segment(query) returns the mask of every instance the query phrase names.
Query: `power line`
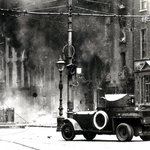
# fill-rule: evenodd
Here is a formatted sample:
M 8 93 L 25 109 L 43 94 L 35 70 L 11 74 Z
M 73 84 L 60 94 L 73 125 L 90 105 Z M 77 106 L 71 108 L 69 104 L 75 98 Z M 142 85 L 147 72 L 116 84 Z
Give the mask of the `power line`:
M 56 0 L 46 0 L 48 1 L 43 1 L 42 4 L 52 3 L 58 1 Z
M 20 14 L 25 15 L 29 15 L 27 14 L 32 15 L 68 15 L 68 13 L 64 13 L 52 12 L 38 12 L 23 10 L 24 11 L 16 10 L 4 9 L 0 9 L 0 15 L 8 15 L 6 16 L 11 15 L 22 15 Z
M 58 12 L 39 12 L 31 11 L 23 10 L 25 11 L 16 10 L 4 9 L 0 8 L 0 15 L 20 15 L 18 14 L 26 15 L 30 14 L 28 15 L 69 15 L 69 13 L 67 12 L 60 13 Z M 120 17 L 135 18 L 140 18 L 145 17 L 149 18 L 150 16 L 150 15 L 124 15 L 110 14 L 94 13 L 79 13 L 73 12 L 72 15 L 77 16 L 87 16 L 102 17 Z
M 106 12 L 98 11 L 94 10 L 81 7 L 77 6 L 73 6 L 73 7 L 78 9 L 87 11 L 91 11 L 95 13 L 106 13 L 109 14 Z
M 34 9 L 34 11 L 46 10 L 49 9 L 47 10 L 52 9 L 62 8 L 66 7 L 66 5 L 62 5 L 60 6 L 50 7 L 44 8 Z
M 98 14 L 94 13 L 74 13 L 71 15 L 80 16 L 88 16 L 101 17 L 120 17 L 133 18 L 139 18 L 146 17 L 150 17 L 150 15 L 124 15 L 110 14 L 104 14 L 96 13 Z
M 83 0 L 86 2 L 94 3 L 99 4 L 103 4 L 108 5 L 110 3 L 105 3 L 96 1 L 90 0 Z

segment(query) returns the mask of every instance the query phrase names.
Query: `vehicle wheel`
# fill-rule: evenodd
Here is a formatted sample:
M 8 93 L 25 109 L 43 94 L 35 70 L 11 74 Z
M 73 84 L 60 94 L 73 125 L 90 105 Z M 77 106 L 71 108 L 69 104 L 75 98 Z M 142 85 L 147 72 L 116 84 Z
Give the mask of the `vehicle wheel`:
M 134 133 L 133 127 L 125 123 L 122 123 L 118 125 L 116 129 L 116 135 L 118 140 L 121 141 L 131 141 L 133 137 Z
M 89 141 L 91 141 L 95 138 L 96 134 L 97 133 L 90 132 L 86 132 L 84 133 L 83 134 L 84 138 Z
M 140 136 L 140 138 L 144 141 L 150 141 L 150 136 Z
M 63 137 L 66 141 L 70 141 L 74 139 L 75 135 L 75 132 L 73 127 L 71 123 L 67 123 L 63 125 L 61 131 Z

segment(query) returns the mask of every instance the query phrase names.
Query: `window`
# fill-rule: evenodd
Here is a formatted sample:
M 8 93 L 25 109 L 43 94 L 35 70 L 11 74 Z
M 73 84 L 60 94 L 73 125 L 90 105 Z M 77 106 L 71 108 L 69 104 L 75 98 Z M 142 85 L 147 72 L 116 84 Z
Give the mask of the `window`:
M 30 87 L 30 75 L 28 69 L 28 63 L 26 59 L 25 61 L 21 63 L 25 64 L 22 66 L 24 66 L 23 70 L 24 68 L 24 75 L 21 76 L 24 76 L 24 85 L 22 85 L 26 88 Z
M 8 48 L 9 58 L 12 58 L 12 48 L 9 44 Z
M 140 0 L 140 10 L 147 10 L 147 0 Z
M 140 45 L 141 49 L 141 55 L 140 53 L 141 57 L 140 55 L 141 59 L 145 57 L 146 57 L 146 29 L 142 29 L 141 32 L 141 45 L 140 43 L 141 47 Z
M 18 87 L 21 87 L 21 62 L 19 61 L 17 61 L 17 79 Z
M 4 55 L 0 54 L 0 70 L 3 70 L 4 68 L 4 61 L 3 56 Z M 1 52 L 0 51 L 0 53 L 1 53 Z
M 12 62 L 10 62 L 8 63 L 9 75 L 9 86 L 13 86 L 12 85 L 13 81 L 12 83 L 13 79 L 13 66 Z
M 142 99 L 141 103 L 147 104 L 145 103 L 150 103 L 150 76 L 146 75 L 148 76 L 144 76 L 142 79 L 142 87 L 141 85 L 142 89 Z
M 126 66 L 126 56 L 125 52 L 122 52 L 121 55 L 121 61 L 122 67 Z
M 54 66 L 51 66 L 51 81 L 55 81 L 54 80 L 55 73 Z
M 4 39 L 2 34 L 0 34 L 0 44 L 3 44 L 4 40 L 3 42 Z
M 3 66 L 4 68 L 3 63 L 3 56 L 0 56 L 0 82 L 3 82 L 4 80 L 4 71 L 3 68 L 4 70 Z

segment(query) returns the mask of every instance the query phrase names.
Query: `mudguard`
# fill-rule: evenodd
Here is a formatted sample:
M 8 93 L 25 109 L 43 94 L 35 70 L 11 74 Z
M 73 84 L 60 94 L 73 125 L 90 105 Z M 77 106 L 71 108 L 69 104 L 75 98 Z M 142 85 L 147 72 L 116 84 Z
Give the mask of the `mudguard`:
M 75 120 L 71 118 L 68 118 L 64 120 L 64 123 L 71 123 L 75 131 L 82 131 L 82 129 L 76 120 Z

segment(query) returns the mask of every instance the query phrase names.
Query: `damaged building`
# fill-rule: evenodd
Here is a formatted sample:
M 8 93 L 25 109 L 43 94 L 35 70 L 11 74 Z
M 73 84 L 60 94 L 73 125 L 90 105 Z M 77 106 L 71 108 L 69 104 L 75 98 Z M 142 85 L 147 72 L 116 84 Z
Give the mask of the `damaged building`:
M 1 101 L 2 105 L 6 104 L 11 107 L 15 107 L 16 117 L 15 115 L 16 122 L 25 121 L 27 122 L 40 123 L 44 120 L 48 124 L 52 123 L 52 118 L 56 118 L 58 114 L 59 100 L 59 91 L 58 87 L 59 81 L 59 72 L 56 66 L 56 64 L 58 57 L 62 52 L 63 47 L 67 44 L 67 37 L 68 19 L 66 15 L 48 16 L 40 16 L 24 15 L 18 16 L 14 13 L 11 17 L 9 14 L 3 15 L 1 13 L 1 20 L 0 55 L 0 61 L 2 62 L 0 68 L 0 85 L 2 98 Z M 105 93 L 114 94 L 125 93 L 134 94 L 134 87 L 133 60 L 141 58 L 137 56 L 139 52 L 134 49 L 139 49 L 140 45 L 139 39 L 140 35 L 137 31 L 136 23 L 137 23 L 136 19 L 125 17 L 123 15 L 130 15 L 139 13 L 138 7 L 141 1 L 129 0 L 97 0 L 93 1 L 89 0 L 77 0 L 73 2 L 72 12 L 90 14 L 96 13 L 107 14 L 115 14 L 120 16 L 96 17 L 92 16 L 73 16 L 73 45 L 75 48 L 75 60 L 77 67 L 82 68 L 82 73 L 79 75 L 77 74 L 74 79 L 73 88 L 74 98 L 73 111 L 90 110 L 94 110 L 97 106 L 97 102 L 102 91 Z M 43 2 L 39 0 L 35 2 L 34 0 L 29 0 L 25 3 L 23 0 L 5 1 L 1 0 L 1 8 L 41 12 L 45 12 L 50 10 L 53 12 L 67 12 L 66 1 L 51 0 Z M 64 86 L 63 91 L 63 98 L 64 116 L 66 116 L 67 108 L 67 69 L 65 69 L 63 73 L 63 82 Z M 143 30 L 141 35 L 145 36 L 145 30 Z M 25 119 L 23 120 L 19 117 L 20 116 Z M 137 8 L 138 12 L 135 11 Z

